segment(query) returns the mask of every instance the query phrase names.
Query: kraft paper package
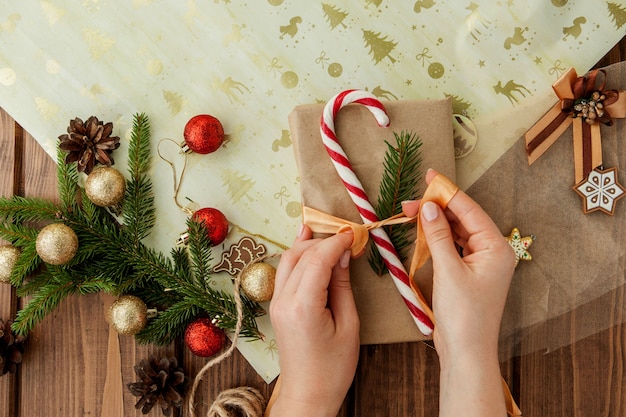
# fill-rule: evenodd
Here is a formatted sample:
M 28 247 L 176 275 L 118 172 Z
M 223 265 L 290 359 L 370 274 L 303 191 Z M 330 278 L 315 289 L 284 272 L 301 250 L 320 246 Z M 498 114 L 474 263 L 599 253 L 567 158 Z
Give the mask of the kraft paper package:
M 383 102 L 390 119 L 390 126 L 386 128 L 379 127 L 368 109 L 360 104 L 350 104 L 340 110 L 335 121 L 336 134 L 372 204 L 376 204 L 380 182 L 384 171 L 383 162 L 387 146 L 384 142 L 395 143 L 394 132 L 410 131 L 418 135 L 422 143 L 421 158 L 422 181 L 418 185 L 419 196 L 426 189 L 425 174 L 428 168 L 435 169 L 455 181 L 454 147 L 451 106 L 449 100 L 429 100 L 425 101 L 403 101 Z M 361 223 L 358 212 L 334 168 L 321 139 L 319 127 L 324 104 L 297 106 L 289 116 L 289 124 L 300 176 L 302 204 L 307 206 L 350 221 Z M 361 344 L 390 343 L 423 340 L 424 336 L 417 329 L 389 274 L 379 276 L 372 271 L 367 260 L 368 249 L 363 256 L 351 262 L 351 278 L 361 325 Z M 432 267 L 430 261 L 416 275 L 415 280 L 429 301 L 432 290 Z

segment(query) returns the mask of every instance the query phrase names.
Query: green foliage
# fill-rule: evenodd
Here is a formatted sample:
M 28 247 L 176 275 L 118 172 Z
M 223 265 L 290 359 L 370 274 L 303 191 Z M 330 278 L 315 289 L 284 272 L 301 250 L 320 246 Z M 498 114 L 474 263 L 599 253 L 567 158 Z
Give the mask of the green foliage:
M 65 298 L 73 294 L 83 295 L 102 291 L 114 294 L 132 293 L 139 296 L 149 305 L 163 310 L 136 338 L 143 343 L 167 344 L 183 333 L 186 325 L 198 315 L 205 314 L 218 320 L 218 325 L 226 330 L 233 330 L 238 319 L 233 295 L 213 289 L 209 284 L 211 269 L 211 247 L 203 225 L 188 221 L 190 238 L 188 248 L 173 248 L 171 259 L 143 244 L 142 239 L 148 235 L 155 223 L 154 197 L 148 171 L 150 167 L 150 126 L 146 114 L 136 114 L 129 146 L 128 162 L 130 178 L 127 182 L 122 214 L 123 225 L 106 209 L 93 204 L 79 185 L 78 174 L 75 164 L 66 164 L 62 152 L 58 154 L 57 180 L 61 203 L 57 205 L 43 199 L 14 197 L 0 199 L 0 236 L 22 250 L 10 279 L 20 297 L 30 296 L 29 300 L 13 322 L 13 330 L 20 335 L 26 334 Z M 54 266 L 43 263 L 36 252 L 35 243 L 39 231 L 32 223 L 62 221 L 74 230 L 79 239 L 79 248 L 75 257 L 66 265 Z M 244 326 L 241 336 L 257 338 L 261 337 L 254 319 L 265 313 L 258 304 L 244 298 Z
M 384 160 L 384 171 L 380 186 L 380 190 L 376 208 L 376 214 L 381 219 L 386 219 L 400 213 L 402 209 L 401 202 L 418 198 L 416 186 L 421 179 L 421 155 L 420 150 L 422 142 L 413 132 L 402 132 L 398 135 L 394 132 L 395 146 L 386 141 L 387 149 Z M 413 227 L 410 223 L 392 226 L 385 226 L 384 228 L 395 247 L 402 262 L 406 259 L 406 250 L 412 241 L 408 237 L 408 231 Z M 371 267 L 378 275 L 382 275 L 388 271 L 382 257 L 376 247 L 372 244 L 368 260 Z

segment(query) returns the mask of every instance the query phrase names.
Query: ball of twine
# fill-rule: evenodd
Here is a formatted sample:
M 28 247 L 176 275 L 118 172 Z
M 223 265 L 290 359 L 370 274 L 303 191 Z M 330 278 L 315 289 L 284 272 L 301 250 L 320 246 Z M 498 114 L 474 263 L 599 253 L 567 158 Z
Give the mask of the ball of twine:
M 225 390 L 220 393 L 214 401 L 207 413 L 207 417 L 231 417 L 235 415 L 243 417 L 263 417 L 267 401 L 259 391 L 251 387 L 238 387 Z M 241 277 L 244 270 L 251 264 L 260 262 L 266 259 L 271 258 L 278 255 L 267 255 L 259 258 L 252 261 L 243 268 L 237 275 L 234 282 L 234 297 L 237 314 L 237 320 L 231 344 L 228 349 L 218 356 L 207 362 L 195 377 L 189 396 L 188 405 L 189 414 L 193 417 L 197 416 L 195 409 L 195 394 L 202 378 L 208 370 L 230 356 L 236 347 L 242 327 L 243 319 L 243 305 L 240 291 Z

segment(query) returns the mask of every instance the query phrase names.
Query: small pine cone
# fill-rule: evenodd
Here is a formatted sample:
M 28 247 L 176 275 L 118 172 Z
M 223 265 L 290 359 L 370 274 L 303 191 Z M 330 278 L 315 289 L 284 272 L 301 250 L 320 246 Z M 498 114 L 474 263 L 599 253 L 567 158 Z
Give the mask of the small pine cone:
M 0 319 L 0 377 L 8 373 L 15 373 L 17 369 L 17 365 L 22 362 L 22 358 L 24 351 L 24 343 L 27 337 L 21 336 L 16 336 L 11 329 L 11 321 L 4 322 Z
M 154 406 L 158 404 L 165 416 L 170 417 L 174 407 L 178 408 L 182 407 L 184 391 L 189 380 L 185 375 L 183 369 L 179 367 L 176 358 L 165 358 L 158 360 L 153 354 L 149 360 L 141 360 L 139 364 L 135 366 L 135 372 L 138 378 L 138 382 L 127 384 L 131 394 L 139 398 L 135 406 L 136 409 L 141 409 L 143 414 L 149 413 Z
M 84 123 L 80 118 L 76 118 L 70 121 L 66 134 L 59 136 L 59 148 L 68 153 L 65 160 L 67 164 L 77 162 L 78 170 L 87 174 L 91 173 L 96 163 L 100 163 L 107 166 L 111 166 L 114 162 L 110 154 L 121 145 L 119 143 L 120 138 L 116 136 L 111 136 L 113 125 L 111 122 L 105 124 L 96 117 L 91 115 Z

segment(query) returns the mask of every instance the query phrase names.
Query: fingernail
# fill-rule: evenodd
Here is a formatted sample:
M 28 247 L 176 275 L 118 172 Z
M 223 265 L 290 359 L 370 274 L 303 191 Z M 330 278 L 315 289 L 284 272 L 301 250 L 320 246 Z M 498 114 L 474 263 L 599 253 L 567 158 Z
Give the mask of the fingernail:
M 350 250 L 346 250 L 342 255 L 339 260 L 339 266 L 344 269 L 348 268 L 350 262 L 350 258 L 351 254 Z
M 302 234 L 304 230 L 304 224 L 301 224 L 298 231 L 297 237 L 300 237 Z
M 422 215 L 424 219 L 428 222 L 432 222 L 433 221 L 438 217 L 439 213 L 439 212 L 438 208 L 435 203 L 431 202 L 425 202 L 422 206 Z
M 405 201 L 401 201 L 401 205 L 412 204 L 417 202 L 419 200 L 403 200 Z

